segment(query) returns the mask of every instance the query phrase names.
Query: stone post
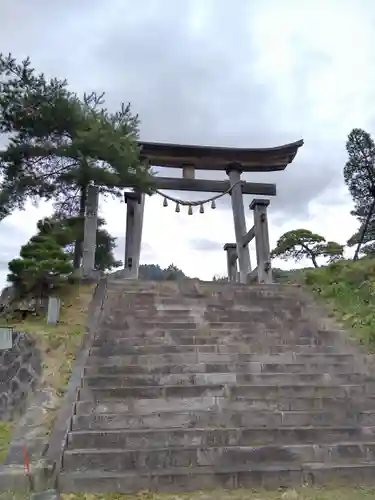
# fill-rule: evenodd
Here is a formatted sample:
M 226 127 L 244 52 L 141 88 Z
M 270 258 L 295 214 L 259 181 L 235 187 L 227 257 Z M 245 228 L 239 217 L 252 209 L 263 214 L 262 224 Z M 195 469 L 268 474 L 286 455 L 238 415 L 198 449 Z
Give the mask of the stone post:
M 141 246 L 143 222 L 144 207 L 145 197 L 144 193 L 136 192 L 126 192 L 124 196 L 127 207 L 126 232 L 125 247 L 125 257 L 124 268 L 128 271 L 127 276 L 132 279 L 138 279 Z
M 231 186 L 235 186 L 231 192 L 231 201 L 234 221 L 234 225 L 237 249 L 238 262 L 239 266 L 240 278 L 240 283 L 246 283 L 248 274 L 251 270 L 251 266 L 249 250 L 247 245 L 244 247 L 242 243 L 244 237 L 246 233 L 246 222 L 244 209 L 242 188 L 241 183 L 239 183 L 241 176 L 241 166 L 237 164 L 232 164 L 228 166 L 227 171 Z
M 93 274 L 95 266 L 96 237 L 97 231 L 98 208 L 99 192 L 99 188 L 94 185 L 89 185 L 87 191 L 86 210 L 85 214 L 84 227 L 83 256 L 82 263 L 83 277 L 89 277 Z
M 270 202 L 266 199 L 253 199 L 250 205 L 250 209 L 253 210 L 254 216 L 255 238 L 257 262 L 258 278 L 258 283 L 271 284 L 272 282 L 272 274 L 270 252 L 269 238 L 267 214 L 267 208 Z
M 226 251 L 227 263 L 227 269 L 228 281 L 231 282 L 236 282 L 237 280 L 237 245 L 233 243 L 228 243 L 224 245 L 224 251 Z
M 61 302 L 59 297 L 56 297 L 50 296 L 48 302 L 47 320 L 47 324 L 57 324 L 59 320 L 60 316 L 60 312 Z

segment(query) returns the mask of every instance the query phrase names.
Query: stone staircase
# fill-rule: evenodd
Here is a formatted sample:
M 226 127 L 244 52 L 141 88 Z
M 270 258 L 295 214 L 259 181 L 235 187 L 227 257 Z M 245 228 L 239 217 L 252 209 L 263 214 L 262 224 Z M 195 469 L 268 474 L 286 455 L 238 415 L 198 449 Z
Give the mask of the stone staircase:
M 368 357 L 359 352 L 300 288 L 291 286 L 246 286 L 189 281 L 178 283 L 138 282 L 112 279 L 109 283 L 101 324 L 90 351 L 64 452 L 58 487 L 63 492 L 92 492 L 183 491 L 218 488 L 291 486 L 307 482 L 315 484 L 339 483 L 370 484 L 375 482 L 375 383 Z

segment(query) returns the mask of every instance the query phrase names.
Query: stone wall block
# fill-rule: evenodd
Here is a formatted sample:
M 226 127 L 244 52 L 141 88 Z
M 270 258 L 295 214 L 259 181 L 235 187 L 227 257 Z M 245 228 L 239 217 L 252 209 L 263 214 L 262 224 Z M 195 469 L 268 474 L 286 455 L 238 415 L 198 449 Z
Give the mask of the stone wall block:
M 0 420 L 9 420 L 18 415 L 22 414 L 26 407 L 29 398 L 35 390 L 38 384 L 42 371 L 42 357 L 34 339 L 30 335 L 20 332 L 13 332 L 13 345 L 12 349 L 0 351 Z

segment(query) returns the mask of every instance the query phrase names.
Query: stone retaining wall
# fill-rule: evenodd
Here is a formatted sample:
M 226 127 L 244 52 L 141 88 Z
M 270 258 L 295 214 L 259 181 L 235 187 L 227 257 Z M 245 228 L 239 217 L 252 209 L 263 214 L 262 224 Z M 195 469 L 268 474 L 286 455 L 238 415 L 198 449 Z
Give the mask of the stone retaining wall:
M 41 354 L 37 347 L 35 342 L 30 335 L 19 332 L 13 332 L 13 345 L 12 349 L 0 351 L 0 420 L 8 420 L 13 419 L 25 411 L 29 395 L 35 390 L 42 372 L 42 359 Z

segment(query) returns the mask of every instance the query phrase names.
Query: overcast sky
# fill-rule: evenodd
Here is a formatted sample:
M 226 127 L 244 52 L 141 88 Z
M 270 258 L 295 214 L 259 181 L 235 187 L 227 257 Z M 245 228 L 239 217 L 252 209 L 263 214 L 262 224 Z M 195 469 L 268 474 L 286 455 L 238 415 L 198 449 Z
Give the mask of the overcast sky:
M 247 175 L 247 180 L 254 179 L 277 183 L 278 196 L 270 202 L 270 236 L 272 245 L 285 230 L 303 227 L 319 232 L 327 238 L 344 243 L 357 227 L 356 221 L 350 216 L 351 202 L 343 182 L 342 170 L 346 160 L 345 140 L 352 127 L 361 127 L 373 134 L 375 122 L 375 3 L 371 0 L 178 0 L 90 0 L 55 2 L 44 0 L 2 0 L 0 6 L 0 51 L 12 53 L 17 59 L 30 56 L 34 67 L 50 76 L 67 78 L 72 89 L 81 94 L 85 91 L 106 91 L 108 108 L 115 109 L 121 101 L 129 101 L 141 120 L 141 138 L 147 140 L 212 145 L 254 147 L 276 146 L 304 138 L 305 144 L 292 164 L 281 174 Z M 143 245 L 141 261 L 166 266 L 173 262 L 189 275 L 209 279 L 215 274 L 225 274 L 226 266 L 223 244 L 235 241 L 229 198 L 219 200 L 217 210 L 191 216 L 186 213 L 175 214 L 173 207 L 163 208 L 161 197 L 154 196 L 146 201 Z M 7 263 L 34 232 L 36 220 L 52 211 L 49 206 L 43 205 L 37 209 L 29 206 L 26 212 L 16 213 L 0 223 L 0 286 L 4 281 Z M 117 201 L 102 202 L 100 208 L 111 232 L 118 237 L 118 257 L 124 259 L 125 205 Z M 248 208 L 251 198 L 246 196 L 245 203 L 248 228 L 252 226 L 252 214 Z M 176 193 L 185 199 L 193 199 L 194 194 Z

